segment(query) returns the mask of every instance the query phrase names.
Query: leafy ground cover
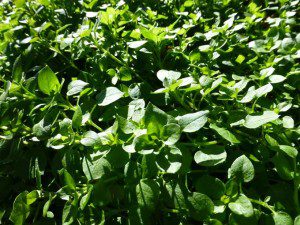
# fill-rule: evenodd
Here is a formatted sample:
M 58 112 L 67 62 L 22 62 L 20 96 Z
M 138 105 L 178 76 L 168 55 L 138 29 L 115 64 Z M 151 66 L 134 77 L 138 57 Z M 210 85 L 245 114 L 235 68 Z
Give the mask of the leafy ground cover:
M 300 187 L 300 168 L 298 151 L 300 134 L 299 119 L 299 72 L 300 40 L 297 10 L 299 6 L 299 0 L 244 0 L 148 0 L 144 1 L 132 0 L 111 1 L 83 0 L 78 1 L 56 0 L 1 0 L 0 8 L 0 224 L 36 224 L 177 225 L 203 224 L 208 225 L 300 225 L 299 191 Z

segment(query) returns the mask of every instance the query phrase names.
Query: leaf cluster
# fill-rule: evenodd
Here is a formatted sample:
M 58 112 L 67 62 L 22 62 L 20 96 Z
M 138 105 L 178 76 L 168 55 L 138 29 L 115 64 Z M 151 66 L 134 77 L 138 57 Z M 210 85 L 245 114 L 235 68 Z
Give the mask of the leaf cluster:
M 2 0 L 0 7 L 0 224 L 123 225 L 300 225 L 300 162 L 298 153 L 300 133 L 299 100 L 300 86 L 299 71 L 300 41 L 298 17 L 299 0 L 209 0 L 205 1 L 197 0 L 102 0 Z

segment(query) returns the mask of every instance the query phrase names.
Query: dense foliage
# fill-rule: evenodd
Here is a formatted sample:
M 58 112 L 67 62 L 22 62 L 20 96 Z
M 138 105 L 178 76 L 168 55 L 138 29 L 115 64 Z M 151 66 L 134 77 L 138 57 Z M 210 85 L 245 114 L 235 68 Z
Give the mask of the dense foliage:
M 300 225 L 299 191 L 300 187 L 300 164 L 298 151 L 300 134 L 299 101 L 300 82 L 299 75 L 300 39 L 297 12 L 300 0 L 119 0 L 13 0 L 1 0 L 0 8 L 0 224 L 26 224 L 179 225 L 205 224 L 210 225 Z

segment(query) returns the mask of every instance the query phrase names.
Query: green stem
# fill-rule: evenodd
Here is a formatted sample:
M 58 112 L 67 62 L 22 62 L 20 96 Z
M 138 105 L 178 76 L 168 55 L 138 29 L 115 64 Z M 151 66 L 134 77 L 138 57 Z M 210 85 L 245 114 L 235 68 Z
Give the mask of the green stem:
M 258 100 L 258 98 L 256 98 L 253 104 L 251 109 L 251 113 L 254 113 L 255 111 L 255 106 Z
M 96 124 L 91 120 L 88 120 L 87 123 L 95 128 L 99 131 L 101 132 L 104 130 Z
M 124 177 L 123 173 L 122 175 L 118 175 L 107 179 L 104 181 L 105 184 L 118 180 Z
M 163 211 L 166 212 L 178 214 L 180 213 L 180 211 L 176 209 L 173 209 L 163 208 Z
M 219 143 L 216 141 L 210 141 L 208 142 L 200 142 L 186 143 L 181 143 L 182 145 L 191 146 L 204 146 L 215 145 Z
M 264 202 L 257 200 L 249 198 L 248 198 L 251 202 L 259 205 L 269 210 L 273 213 L 275 213 L 275 212 L 271 206 Z
M 190 111 L 192 109 L 183 101 L 182 100 L 176 91 L 172 92 L 172 93 L 177 102 L 181 104 L 187 111 Z

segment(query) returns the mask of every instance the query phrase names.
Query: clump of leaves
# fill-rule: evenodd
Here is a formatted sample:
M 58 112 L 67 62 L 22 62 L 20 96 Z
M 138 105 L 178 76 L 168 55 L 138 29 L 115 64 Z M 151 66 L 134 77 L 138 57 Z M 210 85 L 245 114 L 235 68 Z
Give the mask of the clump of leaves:
M 122 1 L 13 0 L 2 0 L 0 6 L 0 224 L 69 224 L 188 225 L 195 224 L 218 225 L 224 224 L 237 225 L 300 225 L 299 191 L 300 187 L 300 164 L 298 152 L 300 134 L 299 117 L 299 58 L 300 36 L 297 32 L 297 12 L 299 0 L 282 0 L 248 1 L 226 0 L 203 1 L 197 0 Z

